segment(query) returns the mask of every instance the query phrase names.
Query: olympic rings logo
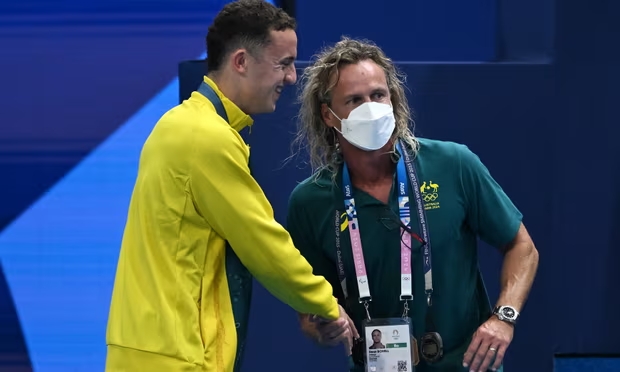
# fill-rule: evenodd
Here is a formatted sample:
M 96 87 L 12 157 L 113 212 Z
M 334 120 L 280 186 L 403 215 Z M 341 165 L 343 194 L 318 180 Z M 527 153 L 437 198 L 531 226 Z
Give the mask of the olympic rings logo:
M 423 200 L 426 202 L 431 202 L 435 201 L 438 197 L 438 194 L 436 193 L 425 193 L 427 194 L 423 194 Z

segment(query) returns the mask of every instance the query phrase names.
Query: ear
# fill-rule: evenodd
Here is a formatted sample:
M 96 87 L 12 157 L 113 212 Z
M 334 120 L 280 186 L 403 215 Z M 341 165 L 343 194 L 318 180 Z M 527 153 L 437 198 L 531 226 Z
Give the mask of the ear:
M 248 52 L 244 49 L 238 49 L 231 54 L 231 59 L 232 65 L 234 70 L 244 75 L 247 71 L 248 63 Z
M 322 103 L 324 104 L 321 104 L 321 115 L 322 119 L 327 126 L 331 127 L 335 127 L 339 128 L 338 123 L 339 125 L 339 121 L 333 114 L 329 109 L 328 105 L 326 103 Z

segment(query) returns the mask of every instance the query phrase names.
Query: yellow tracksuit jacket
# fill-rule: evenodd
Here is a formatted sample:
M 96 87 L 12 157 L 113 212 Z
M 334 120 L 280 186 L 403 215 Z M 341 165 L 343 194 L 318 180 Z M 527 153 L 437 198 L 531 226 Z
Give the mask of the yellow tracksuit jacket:
M 108 347 L 106 371 L 185 372 L 209 371 L 230 372 L 237 369 L 246 326 L 252 275 L 274 295 L 297 311 L 334 319 L 339 315 L 332 288 L 322 277 L 313 276 L 311 267 L 294 246 L 288 232 L 275 221 L 271 205 L 248 170 L 249 149 L 238 132 L 254 121 L 221 93 L 213 81 L 206 77 L 205 81 L 221 99 L 230 123 L 217 115 L 213 104 L 202 94 L 194 92 L 189 99 L 169 111 L 158 121 L 142 149 L 137 178 L 131 200 L 116 273 L 106 337 Z M 233 302 L 240 305 L 240 311 L 233 311 Z

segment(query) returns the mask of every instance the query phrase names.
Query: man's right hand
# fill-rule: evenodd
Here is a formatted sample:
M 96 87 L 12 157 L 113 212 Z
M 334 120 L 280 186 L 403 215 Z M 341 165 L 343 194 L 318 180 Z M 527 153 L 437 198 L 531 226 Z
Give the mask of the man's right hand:
M 359 334 L 353 322 L 343 308 L 339 305 L 340 314 L 339 319 L 332 321 L 328 321 L 320 318 L 312 317 L 307 318 L 314 326 L 314 337 L 319 344 L 326 346 L 335 346 L 340 343 L 344 344 L 347 355 L 351 355 L 351 351 L 353 344 L 353 339 L 359 337 Z

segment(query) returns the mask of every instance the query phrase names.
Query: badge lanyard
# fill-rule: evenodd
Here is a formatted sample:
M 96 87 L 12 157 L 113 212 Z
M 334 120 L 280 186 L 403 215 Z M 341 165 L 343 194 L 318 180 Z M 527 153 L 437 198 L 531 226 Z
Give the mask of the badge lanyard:
M 213 89 L 209 85 L 202 81 L 198 88 L 198 92 L 207 98 L 213 104 L 217 114 L 224 119 L 227 123 L 229 122 L 227 114 L 222 102 Z
M 226 242 L 226 273 L 234 273 L 240 277 L 241 281 L 229 281 L 229 289 L 231 293 L 231 297 L 240 298 L 249 298 L 251 289 L 252 278 L 249 272 L 241 262 L 228 242 Z M 246 301 L 233 301 L 233 317 L 238 325 L 236 329 L 238 341 L 234 366 L 233 371 L 238 372 L 241 367 L 240 361 L 242 360 L 247 332 L 247 325 L 249 317 L 249 307 Z M 207 83 L 203 82 L 198 86 L 198 92 L 207 98 L 213 105 L 218 115 L 229 124 L 229 119 L 223 104 L 215 91 Z
M 415 168 L 407 152 L 403 150 L 399 140 L 396 145 L 401 155 L 397 165 L 397 177 L 399 197 L 399 216 L 402 223 L 401 230 L 401 291 L 400 300 L 404 302 L 404 310 L 403 317 L 407 316 L 409 310 L 407 301 L 413 300 L 411 264 L 411 243 L 410 222 L 410 205 L 409 201 L 407 175 L 413 186 L 423 246 L 423 262 L 425 289 L 427 300 L 427 305 L 431 307 L 433 290 L 432 277 L 432 268 L 430 238 L 419 184 Z M 343 168 L 343 185 L 345 210 L 347 217 L 359 293 L 359 302 L 364 304 L 367 316 L 370 321 L 369 303 L 372 299 L 370 292 L 360 235 L 360 231 L 348 168 L 344 163 Z M 345 298 L 346 299 L 348 295 L 340 242 L 340 216 L 337 210 L 335 220 L 336 242 L 339 277 Z

